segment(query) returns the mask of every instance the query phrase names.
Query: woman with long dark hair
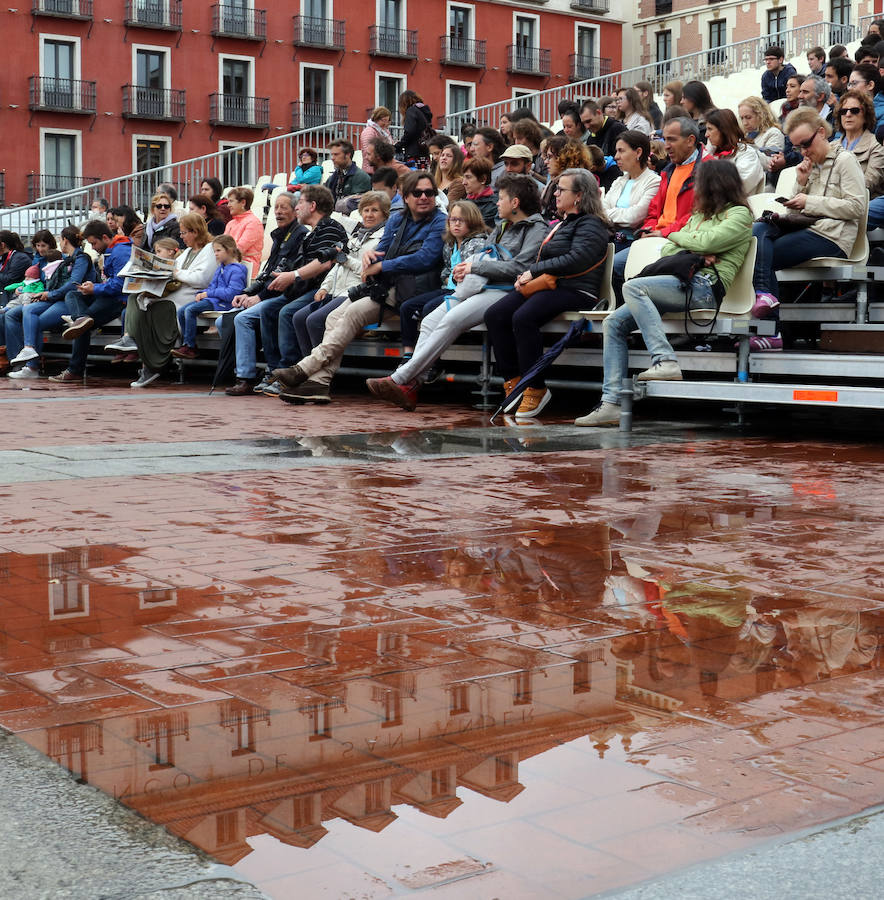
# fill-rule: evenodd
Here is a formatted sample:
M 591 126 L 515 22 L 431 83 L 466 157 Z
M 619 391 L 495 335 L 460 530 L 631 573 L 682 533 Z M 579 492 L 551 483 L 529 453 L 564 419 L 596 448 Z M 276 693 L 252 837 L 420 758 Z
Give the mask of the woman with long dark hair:
M 405 90 L 399 95 L 398 109 L 403 125 L 403 136 L 395 145 L 396 149 L 402 153 L 406 160 L 428 160 L 428 150 L 426 144 L 426 134 L 432 127 L 432 113 L 429 107 L 425 104 L 421 95 L 412 90 Z
M 632 86 L 618 90 L 617 95 L 620 116 L 628 130 L 635 130 L 648 135 L 654 131 L 653 119 L 646 108 L 644 100 L 638 90 Z
M 615 147 L 615 160 L 622 174 L 611 185 L 602 199 L 603 209 L 611 222 L 617 230 L 615 237 L 615 249 L 619 251 L 629 246 L 634 238 L 634 230 L 642 225 L 647 215 L 650 203 L 657 192 L 661 181 L 660 176 L 649 166 L 650 154 L 650 142 L 648 136 L 640 132 L 627 130 L 618 135 Z
M 742 129 L 733 111 L 726 109 L 712 109 L 706 117 L 707 151 L 714 159 L 730 159 L 736 166 L 741 176 L 747 194 L 752 195 L 763 189 L 765 171 L 762 165 L 759 152 L 753 147 L 746 143 Z
M 744 261 L 750 245 L 753 219 L 739 172 L 730 160 L 709 160 L 696 169 L 693 212 L 684 228 L 670 234 L 661 255 L 667 256 L 686 250 L 703 256 L 707 266 L 693 276 L 689 290 L 674 274 L 634 278 L 626 282 L 623 289 L 624 304 L 604 320 L 603 387 L 600 404 L 591 413 L 576 420 L 575 424 L 585 426 L 612 426 L 619 423 L 621 385 L 628 372 L 627 338 L 636 328 L 640 329 L 652 361 L 651 367 L 636 376 L 639 381 L 683 379 L 676 355 L 663 329 L 662 314 L 716 306 L 714 281 L 719 281 L 722 294 L 730 287 Z
M 715 107 L 707 87 L 703 82 L 694 80 L 683 85 L 681 104 L 698 126 L 700 130 L 700 143 L 705 143 L 706 139 L 705 130 L 705 124 L 708 113 Z

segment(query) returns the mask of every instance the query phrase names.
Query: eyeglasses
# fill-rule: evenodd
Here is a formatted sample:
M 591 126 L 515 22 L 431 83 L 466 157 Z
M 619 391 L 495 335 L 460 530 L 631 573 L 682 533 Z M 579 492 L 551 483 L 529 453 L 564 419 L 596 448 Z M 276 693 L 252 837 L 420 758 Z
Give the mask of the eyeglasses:
M 815 131 L 811 137 L 804 141 L 794 143 L 794 146 L 802 150 L 806 150 L 810 148 L 820 131 Z
M 157 203 L 153 205 L 155 209 L 171 209 L 171 205 L 169 204 Z
M 859 115 L 862 113 L 862 109 L 859 107 L 843 107 L 840 112 L 841 115 L 847 114 L 852 115 Z
M 450 216 L 448 220 L 449 224 L 465 224 L 466 222 L 465 218 Z
M 771 56 L 765 56 L 764 59 L 765 62 L 770 61 L 777 60 L 781 57 Z
M 574 193 L 580 193 L 576 190 L 568 187 L 557 186 L 554 190 L 554 193 L 559 193 L 567 191 Z
M 411 196 L 416 198 L 425 197 L 427 198 L 434 197 L 438 194 L 437 193 L 436 189 L 416 189 L 411 192 Z

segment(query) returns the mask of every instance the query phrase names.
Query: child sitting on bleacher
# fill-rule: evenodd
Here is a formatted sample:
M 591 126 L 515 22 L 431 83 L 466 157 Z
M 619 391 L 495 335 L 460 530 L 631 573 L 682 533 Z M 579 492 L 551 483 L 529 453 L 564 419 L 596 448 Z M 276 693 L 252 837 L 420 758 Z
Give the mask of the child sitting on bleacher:
M 200 314 L 212 310 L 220 312 L 232 309 L 233 298 L 244 291 L 249 280 L 248 268 L 241 261 L 241 254 L 233 238 L 229 235 L 220 235 L 214 239 L 212 243 L 218 266 L 207 289 L 197 294 L 195 300 L 182 306 L 177 312 L 179 325 L 182 335 L 182 346 L 171 351 L 177 358 L 194 359 L 199 355 L 196 349 L 197 319 Z
M 10 298 L 3 305 L 7 310 L 33 302 L 37 295 L 42 294 L 46 289 L 39 265 L 34 263 L 26 271 L 23 281 L 11 284 L 4 288 Z M 53 273 L 61 263 L 63 256 L 58 250 L 48 250 L 43 257 L 46 263 L 42 273 L 47 283 Z

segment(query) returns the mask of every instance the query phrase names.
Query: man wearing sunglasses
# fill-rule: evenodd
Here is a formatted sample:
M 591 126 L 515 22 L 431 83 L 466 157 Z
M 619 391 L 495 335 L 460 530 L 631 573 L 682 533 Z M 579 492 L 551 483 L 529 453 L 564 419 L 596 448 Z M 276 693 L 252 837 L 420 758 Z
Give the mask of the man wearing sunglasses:
M 399 183 L 406 208 L 391 215 L 377 248 L 363 255 L 362 290 L 351 289 L 346 309 L 332 329 L 326 331 L 322 343 L 294 366 L 275 370 L 272 374 L 284 387 L 279 399 L 292 403 L 328 403 L 331 380 L 350 341 L 367 326 L 389 315 L 398 320 L 398 306 L 403 300 L 439 287 L 442 256 L 442 237 L 448 217 L 436 207 L 437 187 L 428 172 L 418 170 L 405 175 Z

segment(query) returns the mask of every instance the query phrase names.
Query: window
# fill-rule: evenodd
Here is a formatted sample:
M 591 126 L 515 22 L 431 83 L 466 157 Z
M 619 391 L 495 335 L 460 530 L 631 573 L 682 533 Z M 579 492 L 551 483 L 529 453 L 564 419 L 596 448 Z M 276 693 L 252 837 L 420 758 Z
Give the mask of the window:
M 219 146 L 219 151 L 230 151 L 221 159 L 221 180 L 223 185 L 244 185 L 253 184 L 255 180 L 252 164 L 251 148 L 247 145 L 221 142 Z
M 143 25 L 165 25 L 169 23 L 168 6 L 167 0 L 136 0 L 134 7 L 134 20 Z
M 51 580 L 49 584 L 50 618 L 55 619 L 66 617 L 87 615 L 89 608 L 88 600 L 89 596 L 89 585 L 74 576 L 64 576 L 60 578 Z
M 470 42 L 473 37 L 473 23 L 472 19 L 473 11 L 471 7 L 451 5 L 449 9 L 449 58 L 453 61 L 462 61 L 467 62 L 472 59 Z
M 220 9 L 221 17 L 221 31 L 231 34 L 249 34 L 251 30 L 251 5 L 250 0 L 222 0 Z
M 391 110 L 393 114 L 393 122 L 398 124 L 398 108 L 399 96 L 406 87 L 405 76 L 379 73 L 376 76 L 376 105 L 385 107 Z
M 849 0 L 832 0 L 830 21 L 837 26 L 849 26 L 851 19 L 851 12 Z M 849 43 L 853 38 L 850 27 L 833 27 L 830 35 L 830 39 L 829 43 Z
M 515 782 L 515 771 L 511 757 L 495 757 L 495 785 L 509 784 Z
M 332 38 L 332 33 L 329 26 L 327 5 L 326 0 L 304 0 L 304 17 L 302 27 L 302 38 L 305 43 L 323 45 L 329 44 Z
M 225 122 L 248 123 L 253 117 L 250 92 L 251 80 L 251 61 L 237 58 L 223 58 L 221 62 L 221 91 L 223 99 L 223 118 Z
M 379 52 L 400 55 L 405 47 L 404 36 L 401 32 L 404 28 L 405 18 L 402 0 L 378 0 L 378 11 L 377 48 Z
M 161 50 L 151 49 L 136 49 L 135 62 L 135 97 L 137 114 L 143 116 L 162 117 L 166 115 L 166 75 L 167 53 Z
M 327 0 L 304 0 L 304 15 L 311 18 L 324 19 L 328 17 Z
M 469 698 L 469 687 L 465 684 L 457 684 L 449 686 L 449 715 L 456 715 L 469 713 L 470 709 Z
M 365 784 L 365 810 L 366 814 L 370 814 L 382 812 L 386 810 L 385 796 L 385 785 L 384 781 L 376 781 Z
M 572 694 L 587 693 L 592 691 L 592 671 L 591 666 L 592 660 L 591 655 L 587 653 L 579 654 L 573 666 L 572 675 L 573 673 Z
M 576 80 L 584 80 L 597 77 L 602 74 L 599 69 L 598 28 L 577 24 L 575 35 L 575 51 L 576 57 L 572 77 Z
M 448 82 L 447 112 L 449 116 L 471 109 L 475 105 L 473 99 L 474 85 L 470 83 L 464 83 Z
M 777 7 L 767 11 L 767 26 L 768 34 L 775 43 L 780 40 L 780 33 L 786 31 L 786 7 Z
M 669 78 L 671 71 L 672 41 L 672 33 L 670 29 L 656 33 L 656 47 L 657 75 L 661 78 Z
M 76 187 L 78 171 L 78 135 L 66 133 L 45 133 L 43 144 L 43 169 L 44 181 L 42 187 L 42 194 L 65 191 Z
M 321 702 L 316 704 L 311 709 L 312 727 L 312 732 L 310 736 L 310 741 L 331 738 L 331 711 L 334 704 Z
M 305 797 L 297 797 L 293 798 L 293 828 L 297 830 L 316 824 L 314 810 L 315 804 L 313 795 Z
M 141 172 L 167 165 L 169 161 L 169 145 L 170 139 L 162 138 L 136 137 L 135 142 L 136 171 Z
M 75 99 L 74 86 L 73 82 L 77 80 L 76 65 L 76 45 L 72 42 L 52 39 L 43 41 L 42 68 L 44 78 L 42 101 L 44 105 L 62 109 L 74 108 Z
M 536 116 L 538 112 L 537 105 L 537 93 L 518 89 L 514 89 L 512 95 L 513 100 L 516 101 L 513 106 L 524 107 L 530 109 Z
M 399 29 L 403 27 L 402 4 L 401 0 L 379 0 L 378 13 L 378 22 L 382 29 Z
M 724 47 L 726 43 L 726 20 L 716 20 L 709 23 L 709 46 L 711 51 L 708 55 L 708 64 L 711 66 L 720 66 L 724 64 L 726 59 L 726 51 L 722 49 L 714 49 Z
M 218 847 L 236 843 L 238 839 L 238 814 L 236 810 L 223 813 L 216 815 L 216 839 Z
M 537 56 L 537 19 L 533 17 L 516 15 L 514 33 L 515 56 L 516 68 L 522 71 L 535 71 L 538 65 Z
M 524 670 L 514 674 L 514 692 L 513 701 L 514 705 L 520 705 L 529 704 L 532 699 L 531 671 Z
M 431 778 L 430 795 L 434 799 L 452 796 L 451 775 L 451 769 L 446 767 L 431 770 Z
M 326 68 L 302 66 L 301 71 L 301 96 L 303 107 L 302 128 L 312 128 L 327 124 L 334 118 L 331 109 L 331 70 Z

